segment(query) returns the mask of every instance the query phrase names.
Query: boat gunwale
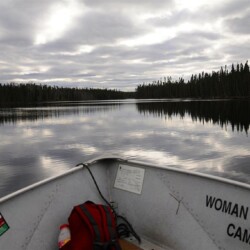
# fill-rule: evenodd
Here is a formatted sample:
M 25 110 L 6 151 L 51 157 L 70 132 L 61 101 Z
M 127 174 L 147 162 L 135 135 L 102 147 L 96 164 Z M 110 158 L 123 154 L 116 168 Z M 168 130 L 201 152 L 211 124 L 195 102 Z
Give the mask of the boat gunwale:
M 24 193 L 32 190 L 47 183 L 51 182 L 56 179 L 58 179 L 65 176 L 78 171 L 82 169 L 84 167 L 82 166 L 77 166 L 79 167 L 75 167 L 66 171 L 65 172 L 58 175 L 53 176 L 34 183 L 18 190 L 4 196 L 0 198 L 0 204 L 8 200 Z
M 160 169 L 165 170 L 172 172 L 198 177 L 215 181 L 224 183 L 238 187 L 250 190 L 250 184 L 240 182 L 222 177 L 218 177 L 213 175 L 197 172 L 194 172 L 190 170 L 180 169 L 173 167 L 157 165 L 152 164 L 137 160 L 133 160 L 114 156 L 103 156 L 95 158 L 86 162 L 82 165 L 76 166 L 58 175 L 47 178 L 43 180 L 39 181 L 20 189 L 0 198 L 0 205 L 8 200 L 34 189 L 45 184 L 61 178 L 68 175 L 81 170 L 84 169 L 84 164 L 90 166 L 98 162 L 106 160 L 117 161 L 126 164 L 134 165 L 144 167 Z

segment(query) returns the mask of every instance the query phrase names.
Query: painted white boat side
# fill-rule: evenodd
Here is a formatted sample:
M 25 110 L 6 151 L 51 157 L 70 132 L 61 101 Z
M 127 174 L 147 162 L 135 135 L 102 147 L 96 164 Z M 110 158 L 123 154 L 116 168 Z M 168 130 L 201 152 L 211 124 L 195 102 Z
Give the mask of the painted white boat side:
M 116 202 L 118 208 L 118 212 L 126 216 L 141 236 L 165 249 L 195 250 L 232 249 L 250 249 L 249 196 L 250 189 L 249 185 L 201 174 L 196 174 L 186 171 L 169 168 L 163 168 L 139 162 L 126 161 L 111 159 L 103 161 L 97 160 L 88 162 L 105 197 Z M 86 169 L 78 167 L 62 175 L 44 181 L 21 190 L 0 200 L 0 211 L 11 228 L 0 237 L 0 249 L 31 249 L 57 249 L 58 228 L 60 224 L 65 223 L 74 205 L 80 204 L 87 200 L 91 200 L 95 202 L 101 202 L 99 195 Z M 123 190 L 119 184 L 115 187 L 117 172 L 120 166 L 127 166 L 127 171 L 140 168 L 144 174 L 143 178 L 139 173 L 136 180 L 128 174 L 124 178 L 120 175 L 120 182 L 126 182 Z M 139 192 L 133 192 L 133 188 L 126 186 L 129 182 Z M 143 179 L 141 188 L 136 186 L 141 184 L 141 179 Z
M 0 250 L 19 250 L 23 249 L 32 250 L 36 249 L 47 250 L 57 249 L 57 239 L 59 231 L 59 226 L 67 221 L 69 215 L 74 205 L 80 204 L 87 200 L 91 200 L 95 202 L 101 202 L 97 191 L 92 181 L 87 173 L 80 167 L 61 176 L 44 181 L 27 188 L 2 199 L 0 203 L 0 211 L 11 228 L 0 237 Z M 95 174 L 101 189 L 103 190 L 105 197 L 108 193 L 106 182 L 106 168 L 99 168 Z M 93 165 L 93 171 L 95 168 Z
M 113 189 L 112 197 L 116 200 L 120 207 L 120 211 L 127 215 L 142 234 L 147 237 L 169 246 L 174 249 L 205 249 L 250 249 L 250 226 L 249 219 L 250 217 L 249 186 L 240 184 L 236 182 L 213 177 L 201 174 L 194 174 L 184 171 L 176 171 L 172 169 L 163 169 L 147 167 L 146 169 L 143 189 L 141 195 L 132 195 L 123 190 Z M 143 164 L 129 163 L 127 164 L 138 167 Z M 130 213 L 132 209 L 134 212 Z

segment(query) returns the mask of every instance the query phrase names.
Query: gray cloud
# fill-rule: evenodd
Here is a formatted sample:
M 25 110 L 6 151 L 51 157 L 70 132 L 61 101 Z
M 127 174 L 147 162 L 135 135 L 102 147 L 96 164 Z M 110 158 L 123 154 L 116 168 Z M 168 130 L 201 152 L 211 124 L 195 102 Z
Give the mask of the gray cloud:
M 194 21 L 201 20 L 200 15 L 199 13 L 193 13 L 189 10 L 185 9 L 180 9 L 182 10 L 173 11 L 170 15 L 154 17 L 147 20 L 147 23 L 156 26 L 171 27 L 175 25 L 178 25 L 184 22 L 190 21 Z
M 238 17 L 232 18 L 225 20 L 224 24 L 225 24 L 228 29 L 229 30 L 233 32 L 233 33 L 248 34 L 250 33 L 250 11 L 248 14 L 242 17 Z
M 220 14 L 221 17 L 225 17 L 237 14 L 242 15 L 242 13 L 243 13 L 250 9 L 249 1 L 247 0 L 239 0 L 237 1 L 233 0 L 229 0 L 222 3 L 220 4 L 218 9 L 216 8 L 215 7 L 214 14 Z
M 4 1 L 0 3 L 1 12 L 0 19 L 1 29 L 0 43 L 9 45 L 20 46 L 24 47 L 32 44 L 34 33 L 39 27 L 46 17 L 46 12 L 50 9 L 51 5 L 56 3 L 57 1 L 52 2 L 48 0 L 41 1 L 37 1 L 33 0 L 27 1 L 16 0 L 14 1 Z
M 64 38 L 62 39 L 67 40 L 67 37 L 69 37 L 71 41 L 76 42 L 79 44 L 87 44 L 106 43 L 110 43 L 115 42 L 116 39 L 119 38 L 129 37 L 137 35 L 143 32 L 145 32 L 145 28 L 140 27 L 136 27 L 130 19 L 120 13 L 114 12 L 101 12 L 91 11 L 78 20 L 79 22 L 74 29 L 70 30 L 70 32 L 66 33 Z
M 42 33 L 51 27 L 46 24 L 55 6 L 69 7 L 69 0 L 51 2 L 47 0 L 38 2 L 34 0 L 26 1 L 14 0 L 0 3 L 0 78 L 1 82 L 20 81 L 32 81 L 56 83 L 66 86 L 91 87 L 112 87 L 123 89 L 134 89 L 139 83 L 157 80 L 161 77 L 170 75 L 175 77 L 188 76 L 193 73 L 198 73 L 204 70 L 219 69 L 221 65 L 245 61 L 249 58 L 248 40 L 250 15 L 248 9 L 248 1 L 242 0 L 236 2 L 226 0 L 214 5 L 203 6 L 204 11 L 177 7 L 174 1 L 148 1 L 140 2 L 128 1 L 74 0 L 80 10 L 68 27 L 54 38 L 52 31 Z M 42 34 L 46 39 L 40 43 L 36 43 L 36 34 Z
M 141 1 L 127 0 L 118 0 L 120 1 L 114 0 L 109 0 L 105 1 L 99 0 L 85 0 L 84 3 L 85 4 L 90 7 L 94 8 L 98 8 L 105 9 L 109 12 L 110 8 L 115 9 L 119 12 L 122 8 L 129 14 L 131 14 L 126 11 L 129 10 L 133 10 L 137 12 L 143 11 L 148 10 L 146 11 L 155 10 L 159 10 L 160 8 L 164 8 L 173 6 L 174 2 L 173 0 L 156 0 L 152 1 L 150 0 L 146 0 L 142 2 Z

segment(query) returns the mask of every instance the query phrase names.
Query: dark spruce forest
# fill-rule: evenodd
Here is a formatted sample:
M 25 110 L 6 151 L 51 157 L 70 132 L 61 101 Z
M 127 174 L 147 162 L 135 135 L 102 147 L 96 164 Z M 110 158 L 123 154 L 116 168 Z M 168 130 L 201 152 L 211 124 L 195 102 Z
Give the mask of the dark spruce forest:
M 66 101 L 72 101 L 95 100 L 102 100 L 117 99 L 134 98 L 134 92 L 124 92 L 116 90 L 102 89 L 95 89 L 87 88 L 83 89 L 75 88 L 69 88 L 54 86 L 50 86 L 46 85 L 31 83 L 23 84 L 12 83 L 8 84 L 0 84 L 0 104 L 2 107 L 7 106 L 31 105 L 43 102 Z
M 226 67 L 221 67 L 220 71 L 209 73 L 205 73 L 203 72 L 197 75 L 192 75 L 189 81 L 185 82 L 183 78 L 181 78 L 177 81 L 173 81 L 171 77 L 166 78 L 162 81 L 161 79 L 150 84 L 143 84 L 138 86 L 136 90 L 136 94 L 137 98 L 212 98 L 210 99 L 219 98 L 243 98 L 250 97 L 250 74 L 248 60 L 244 65 L 242 64 L 232 65 L 230 70 Z
M 244 64 L 233 64 L 229 70 L 226 66 L 217 71 L 214 71 L 210 73 L 201 72 L 200 74 L 193 75 L 186 83 L 182 77 L 178 80 L 174 80 L 170 77 L 166 77 L 162 80 L 155 81 L 151 83 L 144 83 L 137 86 L 135 92 L 126 92 L 118 90 L 87 88 L 83 89 L 77 88 L 68 88 L 31 83 L 22 84 L 14 83 L 0 84 L 0 106 L 6 106 L 27 105 L 41 102 L 58 101 L 71 101 L 94 100 L 122 99 L 129 98 L 203 98 L 201 99 L 209 98 L 213 99 L 220 98 L 250 98 L 250 73 L 248 61 Z

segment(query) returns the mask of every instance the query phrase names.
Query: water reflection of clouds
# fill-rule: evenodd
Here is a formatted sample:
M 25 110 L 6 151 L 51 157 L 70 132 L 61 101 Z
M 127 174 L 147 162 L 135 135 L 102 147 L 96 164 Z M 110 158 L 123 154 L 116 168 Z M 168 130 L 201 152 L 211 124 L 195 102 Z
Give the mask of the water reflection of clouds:
M 82 143 L 82 144 L 77 143 L 75 144 L 63 145 L 54 147 L 55 149 L 68 150 L 76 150 L 76 149 L 81 151 L 82 153 L 87 154 L 91 154 L 99 152 L 97 148 L 92 146 L 92 145 Z
M 225 130 L 218 124 L 193 121 L 192 117 L 187 114 L 183 117 L 173 115 L 162 117 L 149 112 L 145 115 L 138 112 L 135 105 L 128 104 L 118 109 L 105 110 L 99 109 L 92 112 L 70 112 L 70 108 L 62 115 L 32 120 L 18 120 L 16 124 L 5 124 L 1 127 L 0 164 L 1 182 L 0 186 L 3 191 L 6 185 L 17 182 L 16 188 L 32 183 L 37 180 L 53 175 L 72 167 L 78 163 L 106 153 L 114 153 L 122 156 L 145 161 L 163 166 L 173 166 L 235 179 L 250 182 L 250 174 L 246 164 L 250 159 L 246 157 L 250 154 L 249 140 L 244 133 L 237 133 Z M 242 167 L 237 167 L 237 164 L 242 164 Z
M 146 159 L 153 163 L 157 162 L 164 165 L 170 164 L 179 167 L 201 172 L 206 172 L 226 176 L 240 180 L 249 181 L 249 177 L 240 178 L 241 175 L 228 171 L 226 160 L 231 159 L 240 155 L 245 156 L 250 155 L 250 148 L 245 146 L 250 144 L 246 136 L 244 135 L 236 145 L 234 139 L 239 135 L 236 135 L 232 132 L 222 131 L 219 125 L 215 126 L 211 124 L 208 127 L 198 123 L 190 123 L 190 118 L 186 123 L 173 116 L 170 122 L 164 121 L 166 126 L 164 127 L 158 123 L 157 125 L 157 118 L 155 124 L 150 120 L 150 124 L 154 130 L 150 132 L 145 127 L 145 133 L 141 132 L 139 137 L 136 139 L 141 139 L 143 146 L 143 152 L 136 148 L 130 153 L 134 158 L 139 156 L 140 160 Z M 242 145 L 242 140 L 245 142 Z M 134 133 L 131 134 L 133 137 Z
M 49 156 L 46 156 L 42 155 L 40 156 L 39 157 L 40 165 L 45 172 L 44 174 L 46 175 L 49 174 L 49 176 L 56 175 L 65 171 L 70 168 L 70 164 L 69 164 L 66 162 L 61 162 L 60 160 L 53 158 Z
M 65 116 L 64 118 L 55 118 L 42 121 L 40 121 L 40 120 L 35 123 L 38 124 L 53 125 L 69 125 L 74 123 L 74 117 L 70 118 L 71 117 L 67 117 L 65 120 Z
M 151 132 L 146 133 L 142 131 L 135 131 L 133 132 L 132 132 L 128 135 L 131 137 L 137 139 L 142 139 L 147 137 L 151 134 L 153 133 Z
M 32 127 L 26 127 L 22 128 L 22 136 L 25 140 L 26 139 L 33 137 L 39 137 L 40 139 L 41 135 L 43 137 L 52 137 L 54 133 L 53 132 L 52 130 L 47 128 L 47 129 L 36 128 Z
M 157 162 L 158 165 L 160 165 L 167 166 L 165 165 L 175 166 L 178 164 L 179 160 L 177 156 L 171 155 L 166 152 L 164 152 L 153 150 L 143 150 L 139 148 L 135 148 L 128 150 L 122 154 L 127 158 L 137 160 L 155 162 L 153 163 Z

